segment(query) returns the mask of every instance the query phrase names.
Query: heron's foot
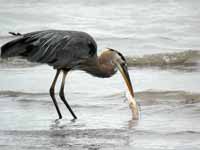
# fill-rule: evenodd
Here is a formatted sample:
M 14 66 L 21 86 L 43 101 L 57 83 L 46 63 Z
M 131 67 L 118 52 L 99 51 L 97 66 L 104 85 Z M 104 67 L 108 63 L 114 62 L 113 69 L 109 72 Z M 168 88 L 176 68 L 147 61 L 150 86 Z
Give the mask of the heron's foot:
M 75 122 L 77 120 L 77 116 L 76 118 L 71 119 L 71 122 Z
M 63 119 L 62 118 L 62 116 L 60 112 L 58 114 L 58 119 L 57 120 Z
M 74 120 L 78 119 L 76 115 L 74 113 L 73 118 Z
M 60 119 L 55 119 L 54 121 L 56 125 L 60 124 Z
M 61 116 L 57 119 L 55 119 L 55 122 L 59 122 L 62 118 L 62 116 Z

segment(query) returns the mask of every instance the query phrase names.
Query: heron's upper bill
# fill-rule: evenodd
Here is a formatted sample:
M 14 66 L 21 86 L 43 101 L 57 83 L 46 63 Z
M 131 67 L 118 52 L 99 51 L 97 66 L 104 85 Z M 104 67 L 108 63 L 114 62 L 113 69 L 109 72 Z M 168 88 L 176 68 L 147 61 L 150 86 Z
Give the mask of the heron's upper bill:
M 132 119 L 137 120 L 139 119 L 139 112 L 137 104 L 137 102 L 135 101 L 133 88 L 131 82 L 128 71 L 127 66 L 125 64 L 121 64 L 117 62 L 116 63 L 116 64 L 119 70 L 123 77 L 128 88 L 128 91 L 130 96 L 128 97 L 129 105 L 130 108 L 132 112 Z

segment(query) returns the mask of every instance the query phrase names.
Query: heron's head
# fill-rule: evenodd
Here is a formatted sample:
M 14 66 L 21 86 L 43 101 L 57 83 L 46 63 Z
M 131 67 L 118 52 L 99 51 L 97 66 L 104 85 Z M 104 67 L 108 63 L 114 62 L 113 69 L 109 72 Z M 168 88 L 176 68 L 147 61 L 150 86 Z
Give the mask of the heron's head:
M 119 51 L 109 48 L 108 48 L 106 49 L 105 49 L 101 55 L 100 64 L 102 60 L 102 62 L 106 62 L 110 64 L 114 67 L 119 70 L 124 79 L 130 93 L 134 98 L 134 93 L 131 82 L 128 71 L 127 62 L 125 58 Z
M 119 70 L 128 88 L 130 94 L 129 94 L 130 96 L 128 97 L 129 105 L 132 111 L 132 118 L 137 120 L 139 117 L 139 113 L 138 109 L 137 104 L 134 98 L 134 93 L 128 71 L 127 62 L 125 58 L 121 53 L 116 50 L 108 48 L 101 54 L 101 58 L 100 63 L 106 62 L 109 66 L 109 64 L 115 68 Z

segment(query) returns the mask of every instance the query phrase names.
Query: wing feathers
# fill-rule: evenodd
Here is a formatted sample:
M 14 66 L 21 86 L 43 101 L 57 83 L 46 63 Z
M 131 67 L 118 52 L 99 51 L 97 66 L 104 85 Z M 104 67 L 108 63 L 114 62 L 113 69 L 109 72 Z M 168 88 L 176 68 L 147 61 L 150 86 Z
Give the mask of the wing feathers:
M 87 34 L 87 33 L 75 31 L 48 30 L 44 31 L 39 31 L 25 34 L 19 38 L 10 42 L 9 42 L 2 46 L 1 51 L 1 56 L 4 57 L 21 56 L 33 62 L 47 63 L 47 64 L 59 67 L 61 67 L 72 64 L 75 65 L 77 61 L 78 62 L 83 60 L 77 60 L 80 59 L 85 59 L 92 56 L 92 55 L 96 54 L 97 48 L 96 44 L 92 37 Z

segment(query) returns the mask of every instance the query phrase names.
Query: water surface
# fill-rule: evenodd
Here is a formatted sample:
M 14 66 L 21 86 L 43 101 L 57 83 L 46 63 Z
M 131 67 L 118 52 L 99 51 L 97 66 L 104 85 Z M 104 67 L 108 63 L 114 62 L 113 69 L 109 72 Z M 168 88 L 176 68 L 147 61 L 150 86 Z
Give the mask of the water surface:
M 80 150 L 96 150 L 100 149 L 107 150 L 135 149 L 140 150 L 164 150 L 168 149 L 185 150 L 195 150 L 200 149 L 200 90 L 200 75 L 199 65 L 200 51 L 199 23 L 200 12 L 198 0 L 184 0 L 180 1 L 170 0 L 162 1 L 148 0 L 144 1 L 134 0 L 126 0 L 122 2 L 118 0 L 114 2 L 104 0 L 98 1 L 67 1 L 59 0 L 55 2 L 51 0 L 32 0 L 28 1 L 0 0 L 0 45 L 16 37 L 7 34 L 11 31 L 24 33 L 37 30 L 50 29 L 81 30 L 90 33 L 97 40 L 99 52 L 104 47 L 117 48 L 127 57 L 130 75 L 136 95 L 136 99 L 140 107 L 141 114 L 139 122 L 131 120 L 131 115 L 125 95 L 125 86 L 119 73 L 108 79 L 97 78 L 80 71 L 74 71 L 67 76 L 65 94 L 70 104 L 78 117 L 75 122 L 72 117 L 59 98 L 58 94 L 60 82 L 56 85 L 56 96 L 64 118 L 58 121 L 56 111 L 48 93 L 55 71 L 50 67 L 46 65 L 33 64 L 24 60 L 16 59 L 0 60 L 0 149 L 7 150 L 11 149 L 24 150 L 31 149 L 35 150 L 56 149 L 61 150 L 65 149 Z

